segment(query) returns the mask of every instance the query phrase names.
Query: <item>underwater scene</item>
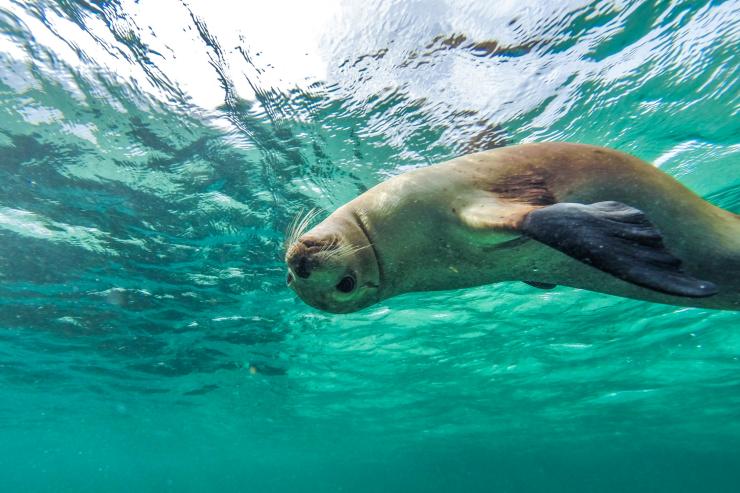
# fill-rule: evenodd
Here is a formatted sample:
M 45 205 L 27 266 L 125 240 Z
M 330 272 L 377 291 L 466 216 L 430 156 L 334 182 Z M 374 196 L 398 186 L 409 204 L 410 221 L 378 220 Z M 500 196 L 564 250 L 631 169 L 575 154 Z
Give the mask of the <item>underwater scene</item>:
M 403 294 L 351 313 L 333 314 L 310 307 L 286 285 L 286 243 L 297 218 L 309 217 L 311 227 L 354 198 L 387 179 L 470 153 L 522 143 L 564 141 L 609 147 L 646 160 L 716 206 L 740 214 L 740 3 L 736 0 L 345 0 L 248 2 L 232 0 L 0 0 L 0 492 L 8 492 L 411 492 L 740 492 L 740 312 L 659 304 L 562 286 L 545 290 L 520 282 Z M 727 265 L 728 276 L 740 276 L 737 265 Z

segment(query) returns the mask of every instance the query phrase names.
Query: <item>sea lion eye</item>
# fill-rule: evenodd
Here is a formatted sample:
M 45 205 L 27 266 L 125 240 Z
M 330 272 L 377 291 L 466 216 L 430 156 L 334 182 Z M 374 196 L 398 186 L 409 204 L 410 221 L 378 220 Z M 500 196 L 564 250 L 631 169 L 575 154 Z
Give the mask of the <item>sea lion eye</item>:
M 350 276 L 344 276 L 336 286 L 337 290 L 344 293 L 349 293 L 354 289 L 355 285 L 355 281 L 354 277 Z

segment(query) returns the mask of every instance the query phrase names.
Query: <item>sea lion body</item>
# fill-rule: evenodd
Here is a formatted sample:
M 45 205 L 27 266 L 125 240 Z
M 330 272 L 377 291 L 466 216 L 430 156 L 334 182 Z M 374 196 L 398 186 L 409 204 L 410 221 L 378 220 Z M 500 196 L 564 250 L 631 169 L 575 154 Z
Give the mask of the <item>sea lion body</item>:
M 469 155 L 390 178 L 341 207 L 305 237 L 318 239 L 340 224 L 356 223 L 370 245 L 377 267 L 376 292 L 363 295 L 364 303 L 356 303 L 348 310 L 341 303 L 320 306 L 330 311 L 348 311 L 406 292 L 462 288 L 505 281 L 516 281 L 569 286 L 632 298 L 677 305 L 740 310 L 740 218 L 701 199 L 671 177 L 639 159 L 614 150 L 585 145 L 565 143 L 522 144 Z M 530 213 L 559 203 L 589 204 L 610 202 L 625 204 L 642 212 L 662 237 L 662 246 L 681 262 L 680 271 L 715 286 L 717 294 L 686 297 L 668 294 L 634 284 L 587 264 L 590 259 L 578 259 L 522 233 Z M 302 298 L 311 304 L 310 280 L 297 278 L 293 286 Z M 302 251 L 294 246 L 287 254 L 289 266 Z M 581 235 L 579 228 L 565 228 L 562 234 Z M 611 248 L 609 242 L 595 248 Z

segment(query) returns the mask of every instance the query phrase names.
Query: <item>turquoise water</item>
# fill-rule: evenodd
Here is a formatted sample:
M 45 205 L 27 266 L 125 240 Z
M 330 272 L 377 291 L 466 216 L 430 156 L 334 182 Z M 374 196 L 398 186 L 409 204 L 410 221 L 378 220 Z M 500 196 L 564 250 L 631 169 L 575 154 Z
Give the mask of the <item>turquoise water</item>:
M 616 147 L 650 161 L 714 203 L 740 213 L 740 68 L 740 4 L 736 1 L 483 1 L 315 2 L 142 1 L 0 1 L 0 492 L 449 492 L 740 491 L 740 316 L 736 313 L 662 306 L 560 287 L 547 293 L 517 282 L 458 291 L 405 295 L 352 315 L 329 315 L 306 307 L 285 286 L 282 237 L 294 215 L 315 207 L 327 213 L 387 177 L 464 153 L 509 143 L 566 140 Z

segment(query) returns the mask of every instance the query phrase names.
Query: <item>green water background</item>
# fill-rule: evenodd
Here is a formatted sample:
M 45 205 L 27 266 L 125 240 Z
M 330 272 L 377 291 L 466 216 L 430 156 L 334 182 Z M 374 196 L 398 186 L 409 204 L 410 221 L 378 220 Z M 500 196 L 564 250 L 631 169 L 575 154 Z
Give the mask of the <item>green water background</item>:
M 736 313 L 662 306 L 564 288 L 543 292 L 517 282 L 450 292 L 405 295 L 350 316 L 325 315 L 301 304 L 284 285 L 282 234 L 295 214 L 316 206 L 327 213 L 388 176 L 495 144 L 563 139 L 610 146 L 651 161 L 715 204 L 740 212 L 738 43 L 740 18 L 738 1 L 464 2 L 344 2 L 318 24 L 304 7 L 288 2 L 268 12 L 233 2 L 0 2 L 0 492 L 240 491 L 311 492 L 740 491 L 740 319 Z M 279 40 L 312 33 L 312 21 L 321 33 L 316 44 Z

